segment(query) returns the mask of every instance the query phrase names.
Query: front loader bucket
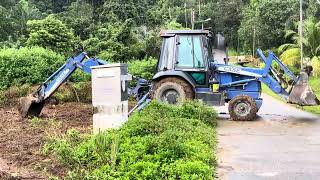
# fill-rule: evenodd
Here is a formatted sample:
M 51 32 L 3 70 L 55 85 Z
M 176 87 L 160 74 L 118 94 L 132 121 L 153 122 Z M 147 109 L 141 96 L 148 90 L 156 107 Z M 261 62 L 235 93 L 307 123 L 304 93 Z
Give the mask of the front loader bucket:
M 299 77 L 298 80 L 293 87 L 289 96 L 289 98 L 288 102 L 292 104 L 297 104 L 303 106 L 313 106 L 320 105 L 320 102 L 309 85 L 308 82 L 308 78 L 309 80 L 308 74 L 304 72 L 302 72 Z
M 37 98 L 31 95 L 24 97 L 19 99 L 18 108 L 19 111 L 22 118 L 31 117 L 38 117 L 40 114 L 43 108 L 45 102 L 40 100 Z

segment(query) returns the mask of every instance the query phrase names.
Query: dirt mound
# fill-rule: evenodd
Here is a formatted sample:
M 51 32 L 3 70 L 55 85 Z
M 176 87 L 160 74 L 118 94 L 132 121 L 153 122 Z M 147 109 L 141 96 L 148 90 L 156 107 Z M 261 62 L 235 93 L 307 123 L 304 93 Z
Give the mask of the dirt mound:
M 0 167 L 8 167 L 0 169 L 0 179 L 45 179 L 47 174 L 60 175 L 64 173 L 63 169 L 53 163 L 46 157 L 41 154 L 41 148 L 48 133 L 47 124 L 49 121 L 61 124 L 55 131 L 62 134 L 66 132 L 68 129 L 73 128 L 83 132 L 90 132 L 92 124 L 92 108 L 89 104 L 73 103 L 65 103 L 67 104 L 55 105 L 57 106 L 49 105 L 44 108 L 44 109 L 40 119 L 36 119 L 30 120 L 26 119 L 22 120 L 15 107 L 0 108 L 0 160 L 3 159 L 2 164 L 0 163 Z M 47 168 L 47 172 L 43 170 Z

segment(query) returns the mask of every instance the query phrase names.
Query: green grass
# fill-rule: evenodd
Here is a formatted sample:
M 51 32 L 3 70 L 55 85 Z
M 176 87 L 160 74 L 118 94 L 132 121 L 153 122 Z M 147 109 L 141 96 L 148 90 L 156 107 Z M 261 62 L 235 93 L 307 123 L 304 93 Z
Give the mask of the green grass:
M 310 79 L 309 83 L 312 88 L 318 97 L 320 97 L 320 80 L 314 77 Z M 281 101 L 286 102 L 286 101 L 276 94 L 271 90 L 264 84 L 262 84 L 262 89 L 264 94 L 265 93 Z M 292 105 L 295 106 L 297 108 L 302 109 L 309 112 L 317 114 L 320 114 L 320 106 L 317 106 L 303 107 L 296 105 Z
M 318 78 L 312 77 L 314 78 L 311 78 L 309 82 L 317 97 L 320 98 L 320 79 Z M 318 114 L 320 114 L 320 106 L 313 106 L 311 107 L 306 107 L 304 108 L 306 111 Z
M 229 49 L 228 51 L 228 55 L 231 56 L 237 56 L 240 54 L 236 51 L 238 50 L 233 49 Z
M 188 101 L 179 106 L 166 105 L 153 102 L 146 107 L 142 112 L 136 113 L 130 117 L 128 122 L 118 130 L 111 130 L 94 135 L 88 135 L 81 134 L 74 130 L 69 130 L 63 138 L 56 138 L 49 140 L 43 147 L 42 152 L 46 155 L 51 155 L 65 167 L 68 171 L 67 175 L 64 179 L 189 179 L 214 179 L 216 166 L 216 130 L 215 132 L 217 114 L 213 109 L 199 102 Z

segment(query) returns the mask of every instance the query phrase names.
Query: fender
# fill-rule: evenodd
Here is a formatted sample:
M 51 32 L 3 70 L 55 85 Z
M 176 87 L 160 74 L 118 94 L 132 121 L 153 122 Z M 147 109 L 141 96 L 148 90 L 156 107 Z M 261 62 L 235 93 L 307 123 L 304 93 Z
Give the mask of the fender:
M 174 76 L 179 77 L 185 80 L 194 88 L 196 87 L 196 84 L 194 80 L 187 74 L 181 71 L 169 70 L 165 71 L 162 71 L 158 72 L 154 75 L 152 80 L 154 81 L 158 81 L 158 80 L 163 78 L 166 77 L 170 77 Z

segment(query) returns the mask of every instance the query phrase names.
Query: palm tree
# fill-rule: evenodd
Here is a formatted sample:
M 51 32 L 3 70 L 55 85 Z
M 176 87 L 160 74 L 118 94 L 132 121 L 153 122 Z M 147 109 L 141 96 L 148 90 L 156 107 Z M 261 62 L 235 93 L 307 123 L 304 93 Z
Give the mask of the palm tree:
M 283 44 L 285 45 L 280 46 L 278 50 L 281 55 L 280 56 L 284 63 L 288 65 L 296 68 L 299 69 L 300 63 L 300 42 L 302 41 L 304 48 L 304 52 L 305 56 L 313 60 L 314 61 L 318 61 L 318 57 L 320 56 L 320 22 L 319 22 L 314 18 L 310 18 L 303 24 L 305 24 L 304 29 L 304 37 L 300 39 L 299 33 L 295 31 L 291 30 L 287 30 L 285 37 L 287 38 L 291 38 L 293 42 L 294 43 Z

